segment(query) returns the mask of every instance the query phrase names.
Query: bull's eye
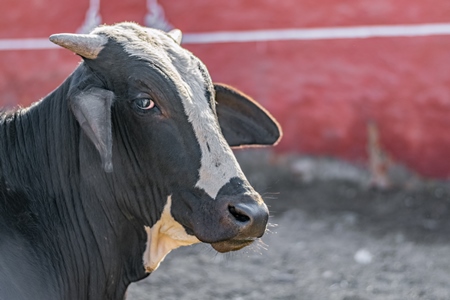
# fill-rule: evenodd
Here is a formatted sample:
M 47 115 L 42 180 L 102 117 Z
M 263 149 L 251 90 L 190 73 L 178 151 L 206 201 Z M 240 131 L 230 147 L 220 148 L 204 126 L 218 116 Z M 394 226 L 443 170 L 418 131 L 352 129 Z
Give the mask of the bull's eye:
M 149 110 L 155 107 L 155 103 L 151 99 L 145 98 L 139 98 L 141 99 L 136 99 L 134 102 L 137 107 L 138 108 L 142 110 Z

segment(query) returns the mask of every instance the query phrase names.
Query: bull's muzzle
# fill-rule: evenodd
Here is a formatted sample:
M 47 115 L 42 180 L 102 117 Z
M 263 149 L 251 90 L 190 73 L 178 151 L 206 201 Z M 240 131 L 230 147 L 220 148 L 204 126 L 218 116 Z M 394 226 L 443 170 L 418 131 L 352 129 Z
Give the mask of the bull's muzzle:
M 179 190 L 172 195 L 173 202 L 171 211 L 176 221 L 183 225 L 188 234 L 193 235 L 202 242 L 211 244 L 216 251 L 225 252 L 238 250 L 250 244 L 259 238 L 265 233 L 269 217 L 269 212 L 267 207 L 260 196 L 250 185 L 246 180 L 237 177 L 231 179 L 227 184 L 223 186 L 214 199 L 201 189 L 187 190 Z
M 258 194 L 251 195 L 239 195 L 241 196 L 228 197 L 227 211 L 223 212 L 223 216 L 222 223 L 226 226 L 231 227 L 236 234 L 233 238 L 221 242 L 211 243 L 214 249 L 220 252 L 225 252 L 238 250 L 250 244 L 258 238 L 262 237 L 266 229 L 269 216 L 269 212 L 267 207 Z M 226 199 L 221 199 L 218 201 L 223 201 Z
M 240 236 L 244 237 L 253 238 L 260 238 L 265 232 L 268 220 L 269 214 L 267 207 L 264 203 L 258 203 L 247 203 L 229 204 L 228 209 L 231 218 L 236 225 L 240 227 Z

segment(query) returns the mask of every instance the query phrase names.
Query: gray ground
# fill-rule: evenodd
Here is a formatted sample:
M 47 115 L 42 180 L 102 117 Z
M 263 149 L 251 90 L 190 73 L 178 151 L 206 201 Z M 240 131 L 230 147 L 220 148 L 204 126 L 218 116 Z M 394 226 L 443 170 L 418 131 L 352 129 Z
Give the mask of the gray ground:
M 239 153 L 245 172 L 254 186 L 262 193 L 272 212 L 270 231 L 263 238 L 261 242 L 241 251 L 225 255 L 217 254 L 209 245 L 196 245 L 178 249 L 169 254 L 158 270 L 147 279 L 131 286 L 128 299 L 294 299 L 317 300 L 335 299 L 344 300 L 380 299 L 450 299 L 450 183 L 425 181 L 412 177 L 405 176 L 390 189 L 382 191 L 368 187 L 368 174 L 364 170 L 339 162 L 323 160 L 318 161 L 301 159 L 268 163 L 269 159 L 264 152 Z

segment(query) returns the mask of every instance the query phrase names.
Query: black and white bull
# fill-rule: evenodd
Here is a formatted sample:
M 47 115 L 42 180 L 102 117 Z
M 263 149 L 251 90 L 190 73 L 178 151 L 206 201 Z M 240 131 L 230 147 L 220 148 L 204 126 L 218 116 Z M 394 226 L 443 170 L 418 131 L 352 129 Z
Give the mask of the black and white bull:
M 246 96 L 224 85 L 213 84 L 207 70 L 200 60 L 180 46 L 181 33 L 176 30 L 169 33 L 145 28 L 131 23 L 123 23 L 113 26 L 102 26 L 87 35 L 59 34 L 51 36 L 51 41 L 74 52 L 84 59 L 64 83 L 42 100 L 28 108 L 1 114 L 0 127 L 0 299 L 123 299 L 129 284 L 143 278 L 156 269 L 165 256 L 174 248 L 199 242 L 209 243 L 219 252 L 239 250 L 264 234 L 268 218 L 267 207 L 245 178 L 229 146 L 275 144 L 280 136 L 279 126 L 267 112 Z

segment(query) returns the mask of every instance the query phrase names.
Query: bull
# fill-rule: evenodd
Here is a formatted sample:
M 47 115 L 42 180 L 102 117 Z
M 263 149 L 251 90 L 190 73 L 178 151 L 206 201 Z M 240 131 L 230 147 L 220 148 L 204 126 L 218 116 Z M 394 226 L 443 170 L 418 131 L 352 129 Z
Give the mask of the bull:
M 249 145 L 274 145 L 281 137 L 279 126 L 270 114 L 246 95 L 226 85 L 213 83 L 204 64 L 191 53 L 180 46 L 181 33 L 178 29 L 167 33 L 129 23 L 120 23 L 112 26 L 100 26 L 88 34 L 57 34 L 50 37 L 51 41 L 79 55 L 83 60 L 70 76 L 50 94 L 30 107 L 1 112 L 0 120 L 0 300 L 49 299 L 123 299 L 130 283 L 143 279 L 156 269 L 167 254 L 175 248 L 200 242 L 208 243 L 219 252 L 235 251 L 249 245 L 264 234 L 268 219 L 268 210 L 259 194 L 250 186 L 229 147 Z

